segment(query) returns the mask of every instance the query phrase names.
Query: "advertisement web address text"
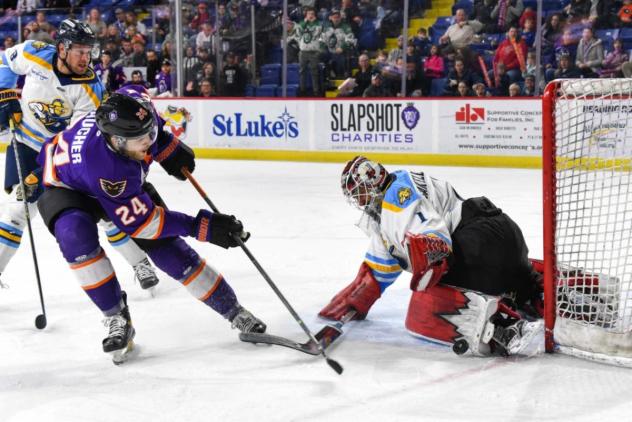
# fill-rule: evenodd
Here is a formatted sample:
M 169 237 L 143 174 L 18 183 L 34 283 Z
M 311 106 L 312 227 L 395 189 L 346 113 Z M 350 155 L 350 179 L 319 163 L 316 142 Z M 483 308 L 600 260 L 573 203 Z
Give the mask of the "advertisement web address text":
M 520 150 L 525 151 L 538 150 L 542 150 L 542 145 L 526 145 L 504 144 L 459 144 L 458 147 L 460 149 L 470 149 L 493 150 Z

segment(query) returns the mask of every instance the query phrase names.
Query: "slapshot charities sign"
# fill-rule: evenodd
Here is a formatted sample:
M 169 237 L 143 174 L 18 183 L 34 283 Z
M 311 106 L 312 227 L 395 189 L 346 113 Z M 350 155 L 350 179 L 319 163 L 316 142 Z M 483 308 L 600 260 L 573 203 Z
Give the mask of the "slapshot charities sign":
M 420 109 L 413 103 L 385 101 L 365 102 L 356 102 L 347 101 L 328 104 L 328 134 L 329 148 L 336 150 L 347 149 L 400 151 L 405 150 L 414 150 L 415 136 L 413 130 L 418 126 L 421 116 Z

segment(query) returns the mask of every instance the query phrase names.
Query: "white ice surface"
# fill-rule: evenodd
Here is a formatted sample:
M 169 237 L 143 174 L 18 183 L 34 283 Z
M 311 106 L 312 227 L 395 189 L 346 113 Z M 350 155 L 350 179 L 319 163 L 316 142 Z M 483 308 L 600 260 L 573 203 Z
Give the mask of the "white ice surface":
M 632 419 L 632 370 L 606 366 L 559 355 L 517 359 L 457 357 L 447 348 L 422 342 L 406 334 L 403 323 L 409 299 L 408 278 L 404 274 L 374 306 L 368 320 L 347 325 L 343 339 L 329 354 L 346 368 L 342 377 L 335 374 L 322 359 L 275 346 L 267 347 L 242 343 L 226 321 L 191 297 L 185 289 L 162 273 L 157 297 L 149 300 L 133 282 L 131 269 L 109 246 L 105 246 L 128 296 L 140 353 L 135 359 L 117 368 L 101 350 L 101 340 L 105 333 L 99 312 L 75 282 L 53 239 L 38 216 L 33 222 L 48 316 L 48 327 L 41 332 L 34 327 L 34 318 L 40 311 L 28 237 L 1 278 L 11 288 L 0 291 L 0 421 L 76 422 L 93 421 L 460 421 L 623 421 Z M 315 333 L 324 323 L 315 316 L 336 292 L 352 280 L 363 257 L 367 239 L 354 224 L 360 214 L 344 201 L 337 184 L 342 165 L 297 163 L 198 160 L 195 175 L 221 211 L 238 215 L 253 235 L 247 245 L 291 303 Z M 451 181 L 463 197 L 486 195 L 513 217 L 523 229 L 533 257 L 541 257 L 541 172 L 525 170 L 427 167 L 427 173 Z M 189 240 L 196 250 L 222 271 L 243 304 L 267 322 L 270 332 L 306 341 L 304 334 L 241 250 L 226 250 Z M 149 176 L 171 208 L 194 214 L 205 204 L 189 184 L 175 180 L 156 167 Z

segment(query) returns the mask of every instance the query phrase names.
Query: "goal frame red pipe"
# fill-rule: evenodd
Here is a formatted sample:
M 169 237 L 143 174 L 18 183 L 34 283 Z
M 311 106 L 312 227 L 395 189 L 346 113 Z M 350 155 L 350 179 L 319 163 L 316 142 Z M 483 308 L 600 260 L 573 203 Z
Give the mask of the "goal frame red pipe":
M 555 216 L 556 202 L 555 190 L 556 182 L 556 168 L 554 134 L 555 130 L 555 120 L 554 109 L 559 81 L 552 81 L 546 87 L 542 97 L 543 135 L 543 159 L 542 163 L 543 173 L 542 181 L 543 185 L 543 226 L 544 296 L 545 342 L 545 350 L 551 354 L 554 350 L 554 337 L 553 332 L 556 315 L 556 294 L 555 290 L 557 266 L 555 251 L 555 234 L 556 220 Z

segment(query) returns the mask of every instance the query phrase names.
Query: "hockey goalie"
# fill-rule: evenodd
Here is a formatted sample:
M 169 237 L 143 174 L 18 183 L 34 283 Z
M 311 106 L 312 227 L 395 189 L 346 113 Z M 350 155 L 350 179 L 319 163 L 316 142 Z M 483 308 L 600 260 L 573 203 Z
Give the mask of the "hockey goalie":
M 341 188 L 349 202 L 363 211 L 359 224 L 370 238 L 369 247 L 355 280 L 338 294 L 318 313 L 321 317 L 339 321 L 353 310 L 355 319 L 364 319 L 372 306 L 403 271 L 411 273 L 410 287 L 412 294 L 406 319 L 406 328 L 411 334 L 436 342 L 451 345 L 457 354 L 468 353 L 481 356 L 494 355 L 531 355 L 543 350 L 542 295 L 542 276 L 537 270 L 540 263 L 529 261 L 527 247 L 520 229 L 514 221 L 485 197 L 463 199 L 449 183 L 430 177 L 426 174 L 400 170 L 389 173 L 381 164 L 360 156 L 347 163 L 341 176 Z

